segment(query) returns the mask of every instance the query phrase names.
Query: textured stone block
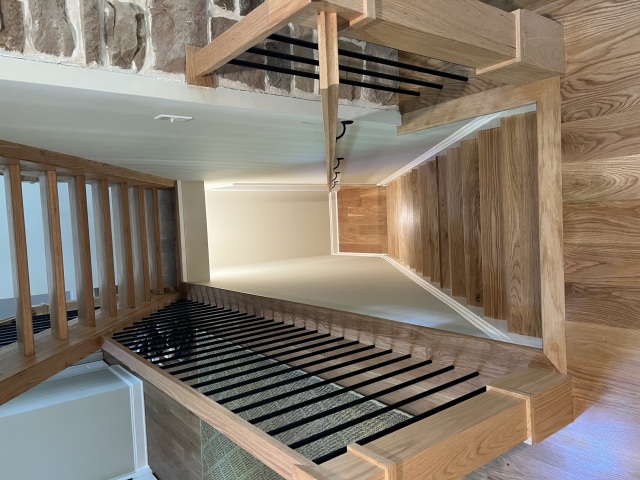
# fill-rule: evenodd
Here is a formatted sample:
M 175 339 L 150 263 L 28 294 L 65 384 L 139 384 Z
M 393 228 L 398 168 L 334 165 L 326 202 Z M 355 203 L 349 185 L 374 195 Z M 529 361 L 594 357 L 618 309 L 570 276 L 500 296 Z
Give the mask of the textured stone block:
M 263 3 L 264 0 L 239 0 L 240 11 L 240 15 L 246 15 L 249 13 L 258 6 Z
M 22 3 L 18 0 L 0 0 L 0 48 L 9 51 L 16 51 L 23 52 L 25 43 L 24 34 L 24 15 Z
M 127 69 L 135 68 L 139 71 L 144 63 L 146 51 L 146 27 L 144 11 L 137 5 L 114 0 L 105 3 L 105 40 L 108 57 L 111 65 Z
M 399 96 L 395 93 L 370 89 L 363 89 L 362 95 L 363 99 L 373 103 L 388 106 L 397 105 Z M 379 58 L 383 58 L 398 61 L 398 51 L 387 47 L 367 43 L 365 46 L 365 54 L 371 55 Z M 372 62 L 367 62 L 366 67 L 369 70 L 396 75 L 400 74 L 398 68 L 384 65 Z M 364 81 L 398 88 L 398 82 L 366 76 L 365 75 Z
M 151 39 L 155 56 L 155 69 L 173 73 L 184 73 L 185 67 L 185 45 L 204 46 L 207 42 L 206 9 L 206 0 L 151 0 L 151 19 L 152 31 Z
M 259 90 L 264 91 L 266 86 L 266 76 L 264 71 L 262 70 L 231 65 L 226 65 L 217 70 L 218 77 L 241 83 L 253 90 Z M 230 27 L 236 23 L 236 21 L 222 17 L 213 17 L 211 20 L 211 35 L 212 40 L 216 38 Z M 264 57 L 258 55 L 248 54 L 243 54 L 238 58 L 258 63 L 264 63 Z M 264 47 L 263 43 L 256 46 Z
M 339 90 L 339 98 L 350 101 L 359 100 L 361 96 L 361 87 L 355 87 L 341 83 Z M 353 43 L 352 41 L 344 39 L 339 39 L 339 49 L 362 53 L 363 49 L 361 45 Z M 339 56 L 339 64 L 362 69 L 364 68 L 364 60 L 356 59 L 349 57 Z M 362 75 L 342 72 L 341 77 L 356 81 L 362 81 Z
M 31 18 L 32 33 L 33 43 L 36 50 L 40 52 L 57 56 L 71 56 L 75 48 L 75 44 L 68 19 L 65 0 L 28 0 L 29 10 Z
M 296 24 L 292 24 L 292 36 L 302 40 L 315 42 L 316 38 L 315 34 L 315 30 Z M 293 80 L 294 88 L 307 93 L 314 93 L 316 80 L 309 78 L 299 76 L 295 76 Z M 317 59 L 317 51 L 310 49 L 294 45 L 292 48 L 292 52 L 294 55 Z M 293 62 L 291 67 L 295 69 L 313 73 L 317 73 L 317 66 L 301 63 Z
M 82 25 L 84 34 L 85 54 L 85 60 L 87 64 L 94 63 L 100 63 L 100 57 L 101 45 L 99 0 L 83 0 L 82 5 Z
M 268 85 L 288 93 L 291 91 L 293 76 L 287 74 L 267 71 L 267 77 Z M 291 45 L 281 42 L 266 39 L 266 49 L 272 51 L 289 54 L 291 54 Z M 292 68 L 292 61 L 277 58 L 267 57 L 265 62 L 269 65 L 284 68 Z M 291 36 L 292 33 L 290 25 L 286 25 L 275 33 L 286 36 Z
M 235 11 L 235 1 L 233 0 L 215 0 L 214 4 L 226 10 L 231 11 Z

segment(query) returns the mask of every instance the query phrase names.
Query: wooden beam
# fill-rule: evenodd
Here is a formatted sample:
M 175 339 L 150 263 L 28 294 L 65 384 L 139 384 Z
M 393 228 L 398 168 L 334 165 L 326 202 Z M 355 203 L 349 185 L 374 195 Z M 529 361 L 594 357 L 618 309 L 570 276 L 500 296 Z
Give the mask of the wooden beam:
M 217 74 L 213 73 L 208 75 L 198 76 L 196 74 L 196 62 L 195 55 L 202 48 L 190 45 L 186 45 L 186 49 L 185 56 L 186 60 L 185 71 L 185 80 L 188 85 L 212 88 L 216 88 L 218 84 Z
M 512 373 L 493 382 L 488 386 L 488 390 L 498 392 L 526 400 L 528 436 L 526 443 L 532 444 L 540 442 L 559 430 L 570 424 L 574 420 L 573 409 L 572 382 L 571 376 L 532 368 L 527 368 Z
M 338 117 L 339 83 L 338 32 L 337 14 L 329 12 L 319 12 L 317 16 L 319 67 L 320 82 L 319 86 L 322 105 L 327 175 L 327 183 L 330 191 L 333 177 L 333 167 L 336 160 L 336 142 Z
M 477 142 L 479 155 L 480 213 L 481 231 L 481 241 L 484 309 L 484 315 L 493 319 L 508 320 L 510 314 L 507 302 L 506 276 L 504 238 L 504 186 L 501 173 L 503 169 L 504 159 L 502 155 L 502 132 L 499 127 L 478 132 Z
M 125 308 L 135 308 L 136 304 L 133 260 L 131 230 L 131 224 L 129 200 L 129 188 L 127 183 L 113 184 L 113 214 L 115 246 L 115 255 L 118 268 L 118 286 L 119 304 Z
M 359 40 L 378 44 L 428 57 L 476 68 L 486 67 L 514 59 L 516 54 L 515 16 L 509 13 L 476 0 L 448 0 L 444 2 L 440 0 L 376 0 L 376 18 L 360 28 L 349 29 L 348 35 Z M 363 0 L 322 0 L 318 8 L 335 11 L 348 20 L 352 20 L 363 15 Z
M 367 444 L 366 448 L 379 456 L 396 463 L 397 478 L 421 480 L 436 479 L 441 480 L 461 478 L 528 439 L 527 438 L 526 400 L 496 392 L 486 392 L 434 415 Z M 361 456 L 348 453 L 322 464 L 324 468 L 342 480 L 383 479 L 379 472 L 371 469 L 363 471 L 363 461 L 376 468 L 380 468 Z
M 556 76 L 562 76 L 565 72 L 564 29 L 563 25 L 550 19 L 526 10 L 517 10 L 511 13 L 515 16 L 516 44 L 516 57 L 508 61 L 477 70 L 476 75 L 492 80 L 513 84 L 526 84 Z
M 112 226 L 111 221 L 111 212 L 109 188 L 109 184 L 107 180 L 101 180 L 93 184 L 92 192 L 95 234 L 96 242 L 96 252 L 99 282 L 100 310 L 112 317 L 117 316 L 117 295 L 115 275 Z
M 280 475 L 286 478 L 293 478 L 295 466 L 316 467 L 312 462 L 269 435 L 190 386 L 173 377 L 162 369 L 127 349 L 110 338 L 106 338 L 102 346 L 103 350 L 128 367 L 131 371 L 140 376 L 195 414 L 239 446 Z
M 198 78 L 212 73 L 228 62 L 265 39 L 284 25 L 290 22 L 291 18 L 313 4 L 314 0 L 267 0 L 252 11 L 243 19 L 234 25 L 209 44 L 195 53 L 195 73 Z
M 12 271 L 14 297 L 16 301 L 16 314 L 17 342 L 19 350 L 26 356 L 31 356 L 35 354 L 35 349 L 31 308 L 31 298 L 25 225 L 22 189 L 20 165 L 9 165 L 5 167 L 4 174 L 6 201 L 8 221 L 8 229 Z
M 182 296 L 178 292 L 159 296 L 153 296 L 152 301 L 135 310 L 122 310 L 117 317 L 104 319 L 95 327 L 87 327 L 79 323 L 69 327 L 69 340 L 60 340 L 44 332 L 36 335 L 37 355 L 29 357 L 20 356 L 15 344 L 0 349 L 0 405 L 5 403 L 90 354 L 100 349 L 103 336 L 112 334 L 175 301 Z
M 537 139 L 538 157 L 537 161 L 538 195 L 539 249 L 541 296 L 541 314 L 543 321 L 543 351 L 562 373 L 567 373 L 567 354 L 566 349 L 563 232 L 562 165 L 561 134 L 561 111 L 560 78 L 555 78 L 544 82 L 545 88 L 537 103 Z
M 363 12 L 361 15 L 352 20 L 348 24 L 348 28 L 351 29 L 351 28 L 356 29 L 361 28 L 367 25 L 376 19 L 376 0 L 362 0 Z M 348 37 L 347 29 L 341 31 L 341 34 L 346 34 Z
M 149 251 L 150 279 L 152 293 L 159 294 L 164 293 L 164 287 L 162 257 L 161 240 L 159 202 L 158 191 L 156 188 L 146 189 L 146 213 Z
M 58 192 L 57 175 L 55 171 L 46 171 L 39 177 L 44 236 L 45 257 L 49 299 L 49 311 L 51 327 L 51 334 L 58 339 L 68 339 L 67 309 L 62 244 L 60 215 L 60 209 Z
M 18 162 L 22 165 L 24 170 L 32 170 L 40 172 L 45 169 L 50 170 L 56 170 L 59 175 L 65 174 L 70 176 L 83 175 L 88 179 L 110 179 L 114 181 L 125 181 L 135 184 L 141 184 L 163 188 L 171 188 L 173 181 L 165 178 L 136 171 L 121 167 L 74 156 L 68 155 L 24 145 L 0 140 L 0 163 L 13 163 Z M 6 157 L 3 161 L 1 157 Z
M 86 188 L 86 178 L 82 175 L 78 175 L 69 180 L 69 193 L 71 212 L 72 235 L 78 309 L 78 321 L 84 325 L 90 327 L 95 326 L 95 314 L 90 243 Z

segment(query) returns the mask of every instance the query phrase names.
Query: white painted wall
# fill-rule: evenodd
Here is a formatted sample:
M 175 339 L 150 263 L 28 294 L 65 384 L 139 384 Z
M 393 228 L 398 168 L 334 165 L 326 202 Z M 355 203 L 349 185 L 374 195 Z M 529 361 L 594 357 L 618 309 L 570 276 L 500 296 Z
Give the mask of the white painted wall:
M 102 361 L 72 367 L 10 401 L 0 407 L 0 478 L 19 480 L 48 479 L 53 480 L 72 480 L 137 478 L 150 472 L 147 461 L 142 382 L 120 366 L 109 367 Z
M 222 192 L 208 191 L 206 195 L 210 260 L 211 270 L 229 267 L 303 257 L 309 257 L 330 254 L 329 213 L 328 193 L 323 192 Z
M 209 251 L 206 204 L 205 199 L 204 181 L 193 181 L 187 182 L 183 181 L 178 183 L 178 194 L 180 198 L 180 210 L 182 257 L 182 277 L 185 282 L 209 282 Z

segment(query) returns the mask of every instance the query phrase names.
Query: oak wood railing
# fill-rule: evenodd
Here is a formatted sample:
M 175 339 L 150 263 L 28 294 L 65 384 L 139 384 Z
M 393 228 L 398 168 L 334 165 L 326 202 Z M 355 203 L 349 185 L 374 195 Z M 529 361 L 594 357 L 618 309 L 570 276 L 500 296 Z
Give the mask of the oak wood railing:
M 17 343 L 0 348 L 0 405 L 101 347 L 101 337 L 179 298 L 177 287 L 165 288 L 160 237 L 160 216 L 159 190 L 174 190 L 175 181 L 168 179 L 94 161 L 0 140 L 0 169 L 4 178 L 7 207 L 11 268 L 16 305 L 15 318 Z M 48 312 L 51 328 L 35 335 L 34 330 L 22 184 L 24 178 L 37 179 L 40 185 L 48 294 Z M 71 324 L 67 321 L 67 311 L 58 184 L 68 182 L 69 191 L 76 288 L 77 323 Z M 93 249 L 97 258 L 100 309 L 95 308 L 91 253 Z M 91 245 L 86 185 L 91 185 L 95 234 L 95 245 Z M 112 211 L 109 191 L 114 193 Z

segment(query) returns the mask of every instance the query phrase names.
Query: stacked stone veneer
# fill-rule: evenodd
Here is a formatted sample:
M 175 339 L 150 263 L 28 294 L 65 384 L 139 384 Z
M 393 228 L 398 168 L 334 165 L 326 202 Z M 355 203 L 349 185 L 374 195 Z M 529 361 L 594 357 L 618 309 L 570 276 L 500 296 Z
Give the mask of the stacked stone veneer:
M 185 44 L 203 46 L 223 32 L 264 1 L 261 0 L 0 0 L 0 53 L 45 61 L 127 71 L 156 76 L 164 76 L 184 80 Z M 306 78 L 227 65 L 219 71 L 220 87 L 306 98 L 318 99 L 318 81 Z M 340 96 L 343 102 L 366 106 L 390 107 L 397 105 L 397 96 L 392 93 L 341 85 Z M 340 39 L 341 48 L 397 60 L 397 51 L 349 39 Z M 270 58 L 245 54 L 240 58 L 314 72 L 316 67 Z M 260 47 L 306 56 L 318 55 L 316 51 L 266 40 Z M 316 42 L 316 31 L 302 26 L 289 24 L 278 33 Z M 398 70 L 369 62 L 341 57 L 341 63 L 357 67 L 397 74 Z M 349 74 L 348 79 L 377 82 L 381 80 Z M 381 81 L 390 86 L 394 82 Z

